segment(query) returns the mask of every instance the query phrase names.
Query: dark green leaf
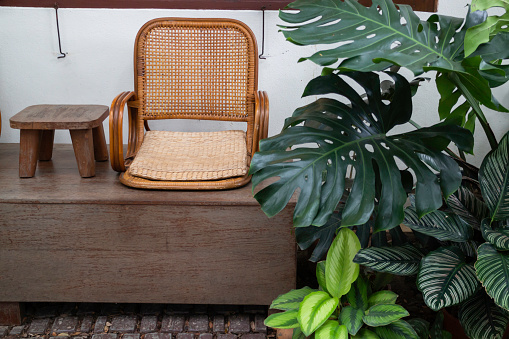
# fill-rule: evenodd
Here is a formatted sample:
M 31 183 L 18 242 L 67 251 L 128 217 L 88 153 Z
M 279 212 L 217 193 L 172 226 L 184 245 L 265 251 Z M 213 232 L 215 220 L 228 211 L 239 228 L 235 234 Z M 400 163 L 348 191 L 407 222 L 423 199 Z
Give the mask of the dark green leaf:
M 403 246 L 383 247 L 378 248 L 374 247 L 360 250 L 354 258 L 354 262 L 368 267 L 376 271 L 383 272 L 387 272 L 398 275 L 413 275 L 418 272 L 419 264 L 423 256 L 421 252 L 411 245 L 408 244 Z
M 485 203 L 477 198 L 473 193 L 464 186 L 460 186 L 457 191 L 446 200 L 447 204 L 455 214 L 459 216 L 463 220 L 471 227 L 480 231 L 480 221 L 489 215 L 489 211 Z
M 409 314 L 403 307 L 399 305 L 389 304 L 377 304 L 370 307 L 365 313 L 363 319 L 364 323 L 368 325 L 373 327 L 384 326 L 394 322 L 400 319 L 409 315 Z
M 346 325 L 348 332 L 352 335 L 356 335 L 360 328 L 362 328 L 364 311 L 359 309 L 357 309 L 351 306 L 345 306 L 341 311 L 339 317 L 342 324 Z
M 494 246 L 495 246 L 497 250 L 509 250 L 509 229 L 507 228 L 493 229 L 490 224 L 490 220 L 491 219 L 487 218 L 483 220 L 481 228 L 482 234 L 485 240 L 489 242 Z
M 466 263 L 463 253 L 458 249 L 454 247 L 442 247 L 435 251 L 431 252 L 422 260 L 420 270 L 417 279 L 417 285 L 419 289 L 423 294 L 424 300 L 427 306 L 436 311 L 449 306 L 457 304 L 467 299 L 474 294 L 477 289 L 479 284 L 473 266 Z
M 371 331 L 367 329 L 364 328 L 360 330 L 357 335 L 350 337 L 353 339 L 378 339 L 380 338 L 378 335 Z
M 410 324 L 402 320 L 398 320 L 390 324 L 382 327 L 377 327 L 374 329 L 377 335 L 382 339 L 419 339 L 419 337 L 415 331 Z
M 483 197 L 491 212 L 491 220 L 504 220 L 509 218 L 509 133 L 508 131 L 499 143 L 498 148 L 489 153 L 484 159 L 480 168 L 479 175 L 480 184 Z
M 328 293 L 326 286 L 326 282 L 325 271 L 326 263 L 325 261 L 321 261 L 317 263 L 316 270 L 316 275 L 319 285 L 322 289 L 324 291 Z
M 443 326 L 444 316 L 442 312 L 437 312 L 436 315 L 435 320 L 432 325 L 430 329 L 430 339 L 444 339 L 443 334 Z
M 489 296 L 493 298 L 496 304 L 505 309 L 509 309 L 509 253 L 498 252 L 495 247 L 488 243 L 484 243 L 478 249 L 478 258 L 475 267 L 477 275 Z
M 326 224 L 319 227 L 313 226 L 303 227 L 299 227 L 295 229 L 296 240 L 301 250 L 303 250 L 308 248 L 316 242 L 316 240 L 319 240 L 315 247 L 309 260 L 313 262 L 316 262 L 324 258 L 335 236 L 336 231 L 341 227 L 341 220 L 335 212 Z
M 429 337 L 429 333 L 430 323 L 427 321 L 423 319 L 419 318 L 414 318 L 407 321 L 412 327 L 415 331 L 420 339 L 428 339 Z
M 374 293 L 368 298 L 368 303 L 369 307 L 379 304 L 395 304 L 398 296 L 397 294 L 391 291 L 386 290 L 382 290 Z
M 481 288 L 475 295 L 460 306 L 459 313 L 459 319 L 467 335 L 472 338 L 480 338 L 501 339 L 506 329 L 509 322 L 509 313 L 495 304 L 491 298 Z
M 368 284 L 366 280 L 360 274 L 356 281 L 352 285 L 350 290 L 347 294 L 347 300 L 350 305 L 357 309 L 364 311 L 368 308 Z

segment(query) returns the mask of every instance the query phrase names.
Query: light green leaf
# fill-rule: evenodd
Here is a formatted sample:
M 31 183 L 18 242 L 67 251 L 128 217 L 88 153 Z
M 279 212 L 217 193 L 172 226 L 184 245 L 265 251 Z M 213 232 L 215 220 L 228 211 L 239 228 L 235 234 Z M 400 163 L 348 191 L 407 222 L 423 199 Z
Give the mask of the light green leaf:
M 377 327 L 374 329 L 377 335 L 382 339 L 419 339 L 419 337 L 415 331 L 410 324 L 402 320 L 398 320 L 394 322 L 385 326 Z
M 504 220 L 509 218 L 509 133 L 508 131 L 499 143 L 498 148 L 489 153 L 484 159 L 479 170 L 479 180 L 483 197 L 491 212 L 491 220 Z
M 270 306 L 270 309 L 287 310 L 294 310 L 298 309 L 300 304 L 304 298 L 306 296 L 316 290 L 306 286 L 306 287 L 299 289 L 295 290 L 291 290 L 290 292 L 280 295 L 274 300 Z
M 333 296 L 339 298 L 347 293 L 350 289 L 353 282 L 357 279 L 359 272 L 359 265 L 353 262 L 353 259 L 358 251 L 361 247 L 358 239 L 354 232 L 347 228 L 342 228 L 338 233 L 331 246 L 327 255 L 325 272 L 326 280 L 326 285 L 329 293 Z
M 395 304 L 398 296 L 397 294 L 391 291 L 386 290 L 382 290 L 375 293 L 374 293 L 369 297 L 368 302 L 369 307 L 379 304 Z
M 337 297 L 331 298 L 328 293 L 321 291 L 313 292 L 305 297 L 300 306 L 297 317 L 299 323 L 302 331 L 307 336 L 308 336 L 321 326 L 331 315 L 335 310 L 339 301 Z
M 460 307 L 458 316 L 463 328 L 468 336 L 472 338 L 501 339 L 506 329 L 509 322 L 509 313 L 495 304 L 491 298 L 481 289 L 471 298 L 462 304 Z
M 430 323 L 427 321 L 423 319 L 419 318 L 414 318 L 407 321 L 412 327 L 418 335 L 419 339 L 428 339 L 429 337 L 429 333 Z
M 325 272 L 326 262 L 325 260 L 317 263 L 316 270 L 316 275 L 319 285 L 322 289 L 324 291 L 328 293 L 328 291 L 326 287 L 326 281 Z
M 478 258 L 475 267 L 477 275 L 489 296 L 493 298 L 496 304 L 505 309 L 509 309 L 509 254 L 497 251 L 495 247 L 488 243 L 484 243 L 478 249 Z
M 465 257 L 461 250 L 455 247 L 441 247 L 438 250 L 431 252 L 422 260 L 420 270 L 417 279 L 417 285 L 420 291 L 422 291 L 425 303 L 429 307 L 433 310 L 437 311 L 445 307 L 457 304 L 467 299 L 474 294 L 478 287 L 478 283 L 475 272 L 474 267 L 465 262 Z
M 409 314 L 403 307 L 399 305 L 385 304 L 378 304 L 369 308 L 365 313 L 363 319 L 364 323 L 368 325 L 373 327 L 384 326 L 389 324 L 409 315 Z
M 295 328 L 299 327 L 299 323 L 297 318 L 298 310 L 291 310 L 280 313 L 275 313 L 267 317 L 264 322 L 266 326 L 274 328 L 287 329 Z
M 482 222 L 481 228 L 482 234 L 485 240 L 489 242 L 494 246 L 495 246 L 497 250 L 509 250 L 509 228 L 506 227 L 502 228 L 493 229 L 490 224 L 490 219 L 486 217 Z M 506 220 L 505 223 L 509 223 L 509 220 Z
M 348 339 L 348 333 L 347 329 L 345 325 L 340 325 L 337 321 L 327 320 L 321 327 L 316 330 L 315 335 L 315 339 Z
M 449 240 L 457 242 L 464 242 L 470 239 L 473 234 L 472 228 L 463 220 L 454 214 L 441 211 L 440 210 L 434 211 L 420 218 L 413 206 L 410 206 L 405 209 L 405 217 L 403 224 L 415 231 L 437 238 L 438 240 L 445 241 Z
M 368 267 L 376 271 L 383 272 L 387 272 L 398 275 L 413 275 L 418 272 L 419 264 L 423 256 L 423 254 L 418 249 L 408 244 L 403 246 L 383 247 L 373 247 L 360 250 L 354 258 L 354 262 Z
M 364 311 L 368 308 L 368 284 L 366 280 L 360 275 L 359 275 L 356 281 L 352 285 L 350 290 L 347 294 L 347 300 L 350 305 L 355 308 Z
M 346 325 L 348 332 L 352 335 L 356 335 L 359 330 L 362 327 L 364 311 L 360 309 L 357 309 L 351 306 L 345 306 L 341 311 L 339 317 L 342 324 Z
M 379 339 L 380 337 L 376 334 L 373 332 L 367 329 L 361 329 L 356 336 L 352 336 L 352 339 Z

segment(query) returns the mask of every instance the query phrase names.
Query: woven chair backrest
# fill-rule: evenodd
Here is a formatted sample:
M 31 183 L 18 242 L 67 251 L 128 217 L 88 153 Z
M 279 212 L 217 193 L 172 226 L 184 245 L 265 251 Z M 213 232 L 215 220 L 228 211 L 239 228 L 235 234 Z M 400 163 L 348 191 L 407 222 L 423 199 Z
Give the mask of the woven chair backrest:
M 194 119 L 253 122 L 254 96 L 257 87 L 257 50 L 256 41 L 252 32 L 248 27 L 239 21 L 227 19 L 196 19 L 163 18 L 150 21 L 141 28 L 136 39 L 135 52 L 135 89 L 140 102 L 139 113 L 144 120 L 173 118 L 180 119 Z

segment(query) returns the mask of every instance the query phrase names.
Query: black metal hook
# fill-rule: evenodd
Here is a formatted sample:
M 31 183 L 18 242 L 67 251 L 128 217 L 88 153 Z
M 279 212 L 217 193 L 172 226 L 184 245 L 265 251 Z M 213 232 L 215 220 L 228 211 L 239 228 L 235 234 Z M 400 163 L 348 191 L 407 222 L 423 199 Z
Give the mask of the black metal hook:
M 266 59 L 266 56 L 264 55 L 265 37 L 265 11 L 266 7 L 264 5 L 261 9 L 262 13 L 262 51 L 260 55 L 259 54 L 259 59 Z
M 58 7 L 59 9 L 58 3 L 55 3 L 54 7 L 56 16 L 56 22 L 58 39 L 59 49 L 60 55 L 57 57 L 58 59 L 67 57 L 66 56 L 66 53 L 64 53 L 62 52 L 60 34 L 59 28 L 58 13 Z

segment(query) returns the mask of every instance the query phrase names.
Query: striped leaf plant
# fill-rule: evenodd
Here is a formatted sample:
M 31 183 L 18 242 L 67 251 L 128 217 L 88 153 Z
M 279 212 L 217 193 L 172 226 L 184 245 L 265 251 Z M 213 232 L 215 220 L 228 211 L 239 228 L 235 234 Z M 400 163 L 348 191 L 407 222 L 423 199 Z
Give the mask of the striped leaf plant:
M 338 233 L 329 250 L 325 261 L 318 263 L 317 270 L 318 290 L 307 287 L 289 292 L 280 296 L 274 300 L 270 307 L 281 312 L 272 314 L 264 321 L 268 327 L 287 329 L 294 328 L 294 338 L 305 338 L 313 334 L 316 339 L 345 338 L 378 338 L 382 339 L 405 338 L 419 338 L 416 332 L 411 325 L 402 319 L 410 314 L 401 306 L 396 304 L 397 295 L 393 292 L 384 290 L 373 293 L 370 284 L 359 271 L 359 265 L 353 262 L 354 257 L 360 248 L 360 243 L 354 232 L 347 228 L 342 228 Z

